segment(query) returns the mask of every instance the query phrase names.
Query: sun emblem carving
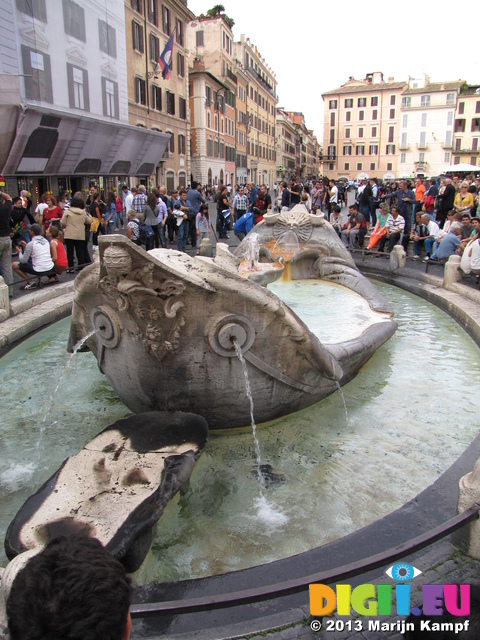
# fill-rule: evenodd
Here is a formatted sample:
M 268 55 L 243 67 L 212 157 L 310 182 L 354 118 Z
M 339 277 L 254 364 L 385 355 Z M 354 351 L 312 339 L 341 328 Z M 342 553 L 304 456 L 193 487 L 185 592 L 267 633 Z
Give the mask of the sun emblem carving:
M 287 232 L 294 232 L 300 244 L 307 243 L 312 234 L 312 226 L 309 214 L 298 212 L 291 211 L 287 212 L 282 212 L 274 226 L 274 237 L 277 239 Z

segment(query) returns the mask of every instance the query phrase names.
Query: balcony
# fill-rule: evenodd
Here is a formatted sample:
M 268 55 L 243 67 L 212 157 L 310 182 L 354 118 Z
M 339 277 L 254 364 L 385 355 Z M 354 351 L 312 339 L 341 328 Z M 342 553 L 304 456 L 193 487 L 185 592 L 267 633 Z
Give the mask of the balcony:
M 404 144 L 400 143 L 399 148 L 402 151 L 406 151 L 410 149 L 410 145 L 408 143 Z
M 424 143 L 417 143 L 416 146 L 417 149 L 426 150 L 428 149 L 428 146 L 426 142 Z
M 441 145 L 442 149 L 453 149 L 453 142 L 448 143 L 446 142 L 442 142 Z
M 236 75 L 229 69 L 227 69 L 227 77 L 230 79 L 236 84 L 238 83 L 238 79 Z

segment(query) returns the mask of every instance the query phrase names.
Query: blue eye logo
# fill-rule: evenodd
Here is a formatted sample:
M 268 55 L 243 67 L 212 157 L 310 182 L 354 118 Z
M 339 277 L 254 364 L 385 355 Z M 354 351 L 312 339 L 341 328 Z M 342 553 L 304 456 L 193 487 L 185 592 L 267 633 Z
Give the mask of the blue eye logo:
M 398 563 L 393 565 L 388 569 L 387 568 L 386 573 L 389 577 L 398 582 L 407 582 L 420 575 L 422 572 L 411 565 L 404 563 Z

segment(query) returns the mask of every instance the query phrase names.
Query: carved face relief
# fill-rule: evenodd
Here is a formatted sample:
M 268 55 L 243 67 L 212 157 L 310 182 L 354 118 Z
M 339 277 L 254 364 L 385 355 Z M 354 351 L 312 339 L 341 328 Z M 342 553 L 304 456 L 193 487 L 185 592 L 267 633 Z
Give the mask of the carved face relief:
M 312 226 L 309 214 L 298 212 L 291 211 L 293 212 L 282 212 L 274 226 L 274 237 L 277 239 L 284 234 L 288 232 L 293 232 L 297 237 L 299 244 L 306 244 L 312 235 Z

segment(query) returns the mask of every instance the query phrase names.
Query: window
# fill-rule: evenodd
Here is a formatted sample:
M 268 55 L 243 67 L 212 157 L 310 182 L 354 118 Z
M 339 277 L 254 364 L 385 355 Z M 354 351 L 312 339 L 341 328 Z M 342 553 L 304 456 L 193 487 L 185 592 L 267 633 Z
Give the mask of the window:
M 362 121 L 364 120 L 364 111 L 362 110 L 360 111 L 359 112 L 359 120 Z
M 332 171 L 333 171 L 335 167 L 334 168 L 334 163 L 329 163 L 329 170 Z
M 402 128 L 407 128 L 408 124 L 408 114 L 403 114 L 402 119 Z
M 167 99 L 166 109 L 167 113 L 171 115 L 175 115 L 175 94 L 168 91 L 166 93 L 166 101 Z
M 371 129 L 371 137 L 376 137 L 377 135 L 377 127 L 375 126 L 374 125 Z
M 344 106 L 346 108 L 352 108 L 353 106 L 353 99 L 349 98 L 351 99 L 345 99 Z
M 159 111 L 161 111 L 162 107 L 162 99 L 161 88 L 155 85 L 152 85 L 151 89 L 152 101 L 152 109 Z
M 350 145 L 344 145 L 343 148 L 343 154 L 344 156 L 348 156 L 352 155 L 352 146 Z
M 186 139 L 184 135 L 179 133 L 178 138 L 178 153 L 182 155 L 185 155 L 186 151 Z
M 375 163 L 370 163 L 370 170 L 373 171 L 374 171 L 376 167 Z
M 183 54 L 179 53 L 177 53 L 177 73 L 179 77 L 184 77 L 185 73 L 185 65 L 184 58 Z
M 328 148 L 328 159 L 335 159 L 336 153 L 336 149 L 335 145 L 329 145 Z
M 480 101 L 476 101 L 476 104 L 475 113 L 480 113 Z
M 337 100 L 330 100 L 329 103 L 329 109 L 336 109 L 337 107 Z
M 472 118 L 471 131 L 472 132 L 479 132 L 480 130 L 480 118 Z
M 422 96 L 421 97 L 421 105 L 422 107 L 426 107 L 430 106 L 430 95 L 424 95 Z
M 132 21 L 132 37 L 133 49 L 143 54 L 144 50 L 143 28 L 140 24 L 135 21 Z
M 388 129 L 388 142 L 390 143 L 394 142 L 394 127 L 392 126 L 391 125 Z
M 373 109 L 372 112 L 372 120 L 377 120 L 378 118 L 378 111 L 377 109 Z
M 449 106 L 453 106 L 455 103 L 455 94 L 453 93 L 448 93 L 446 97 L 446 105 Z
M 330 115 L 330 126 L 335 126 L 335 112 L 332 112 Z
M 363 138 L 364 136 L 364 129 L 363 127 L 359 127 L 358 130 L 358 136 L 359 138 Z
M 148 19 L 153 25 L 158 26 L 158 0 L 147 0 L 148 4 Z
M 116 58 L 116 38 L 115 29 L 104 21 L 102 20 L 98 20 L 99 32 L 99 46 L 101 51 L 108 54 L 110 56 Z
M 197 47 L 202 46 L 204 46 L 204 31 L 202 30 L 198 30 L 200 31 L 196 31 L 196 45 Z
M 425 154 L 426 153 L 422 152 L 420 153 L 419 154 L 419 162 L 423 164 L 425 161 Z
M 143 15 L 143 0 L 131 0 L 131 6 L 134 10 Z
M 455 119 L 455 123 L 454 130 L 456 132 L 465 132 L 465 119 Z
M 135 99 L 137 104 L 146 105 L 146 85 L 145 80 L 137 77 L 135 79 Z
M 69 96 L 69 103 L 70 107 L 86 111 L 89 111 L 89 101 L 88 78 L 88 74 L 86 70 L 74 66 L 67 62 L 67 76 Z
M 460 164 L 460 156 L 455 156 L 454 159 L 454 165 L 459 164 Z
M 458 113 L 459 115 L 463 115 L 464 114 L 465 104 L 464 102 L 459 102 L 458 105 Z
M 360 171 L 362 170 L 363 164 L 361 163 L 357 163 L 357 170 Z
M 407 132 L 403 132 L 401 136 L 401 141 L 400 148 L 402 149 L 406 149 L 407 147 Z
M 443 145 L 447 148 L 451 148 L 452 146 L 453 135 L 452 131 L 448 131 L 446 132 L 445 141 L 445 145 Z
M 156 63 L 159 59 L 160 55 L 160 45 L 159 38 L 152 34 L 150 34 L 150 59 Z
M 402 97 L 402 108 L 409 108 L 411 105 L 411 97 L 407 97 L 409 96 L 405 97 Z
M 176 18 L 176 43 L 183 47 L 184 45 L 184 30 L 183 23 L 180 19 Z
M 406 152 L 405 154 L 404 152 L 400 154 L 400 163 L 402 163 L 402 164 L 406 162 Z
M 478 151 L 478 138 L 473 138 L 472 141 L 472 151 Z
M 330 132 L 329 142 L 332 143 L 336 142 L 335 141 L 335 130 L 333 129 L 331 129 Z
M 396 95 L 391 95 L 390 98 L 390 105 L 392 106 L 396 104 Z
M 207 141 L 207 156 L 212 157 L 213 155 L 213 140 L 209 138 Z
M 389 110 L 389 119 L 395 119 L 395 110 L 394 108 Z
M 172 132 L 168 132 L 170 133 L 169 148 L 169 152 L 173 154 L 175 152 L 175 148 L 174 135 Z
M 103 116 L 119 119 L 119 107 L 118 88 L 118 84 L 103 77 L 101 78 L 102 86 Z
M 461 151 L 462 147 L 462 140 L 458 138 L 455 141 L 455 150 L 456 152 Z
M 419 133 L 421 134 L 420 135 L 419 148 L 426 148 L 426 133 L 427 132 L 423 131 Z
M 349 122 L 351 121 L 351 113 L 352 112 L 348 111 L 346 113 L 346 121 Z
M 211 88 L 210 86 L 206 86 L 206 100 L 207 106 L 210 106 L 212 98 L 212 93 Z
M 171 193 L 175 187 L 174 183 L 175 181 L 175 175 L 173 171 L 168 171 L 166 175 L 166 183 L 167 193 Z
M 344 163 L 344 170 L 347 170 L 347 172 L 350 168 L 350 163 Z
M 365 153 L 365 145 L 361 144 L 356 146 L 356 155 L 364 155 Z
M 22 45 L 22 58 L 26 98 L 33 100 L 49 102 L 53 104 L 53 98 L 52 85 L 50 56 L 46 54 L 35 51 L 26 46 Z
M 214 119 L 215 126 L 216 127 L 214 127 L 217 132 L 218 130 L 218 116 L 216 113 Z
M 451 153 L 449 152 L 445 152 L 444 157 L 444 162 L 449 164 L 451 161 Z
M 387 171 L 392 171 L 393 167 L 393 163 L 387 163 Z
M 169 36 L 171 35 L 170 30 L 170 10 L 162 4 L 162 28 L 164 33 Z
M 388 144 L 390 145 L 386 145 L 386 154 L 389 155 L 395 155 L 395 145 L 393 144 Z
M 421 127 L 424 128 L 427 126 L 427 113 L 422 113 L 421 116 Z
M 366 98 L 364 97 L 360 98 L 359 97 L 357 101 L 357 105 L 360 109 L 360 107 L 366 107 Z
M 376 97 L 371 97 L 371 106 L 378 106 L 378 97 L 374 96 Z
M 64 28 L 66 33 L 86 43 L 85 24 L 85 13 L 83 8 L 71 0 L 63 0 L 63 6 Z
M 40 20 L 46 23 L 47 19 L 45 1 L 46 0 L 17 0 L 16 2 L 17 8 L 19 11 L 29 16 Z
M 470 159 L 470 164 L 472 165 L 476 165 L 477 158 L 475 157 L 477 156 L 472 156 Z
M 378 145 L 376 144 L 371 144 L 369 147 L 369 155 L 378 155 Z
M 211 128 L 211 115 L 209 110 L 207 113 L 207 128 Z
M 345 138 L 347 138 L 347 139 L 351 137 L 351 129 L 349 128 L 345 128 Z
M 452 112 L 448 112 L 447 117 L 447 126 L 451 126 L 453 125 L 453 121 L 454 113 L 452 110 Z

